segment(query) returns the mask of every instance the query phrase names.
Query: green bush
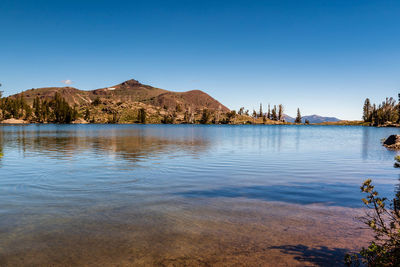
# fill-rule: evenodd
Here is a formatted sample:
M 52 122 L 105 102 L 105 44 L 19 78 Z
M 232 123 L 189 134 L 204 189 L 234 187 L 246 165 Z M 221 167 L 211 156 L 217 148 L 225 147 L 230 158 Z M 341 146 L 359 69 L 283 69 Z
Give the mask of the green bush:
M 372 240 L 367 248 L 363 248 L 358 254 L 346 255 L 345 261 L 348 266 L 360 266 L 360 261 L 368 266 L 400 266 L 400 192 L 397 193 L 394 199 L 387 204 L 388 200 L 384 197 L 380 198 L 378 193 L 374 188 L 370 179 L 367 179 L 361 187 L 361 191 L 367 195 L 362 200 L 368 209 L 368 212 L 360 220 L 370 228 L 374 233 L 374 240 Z

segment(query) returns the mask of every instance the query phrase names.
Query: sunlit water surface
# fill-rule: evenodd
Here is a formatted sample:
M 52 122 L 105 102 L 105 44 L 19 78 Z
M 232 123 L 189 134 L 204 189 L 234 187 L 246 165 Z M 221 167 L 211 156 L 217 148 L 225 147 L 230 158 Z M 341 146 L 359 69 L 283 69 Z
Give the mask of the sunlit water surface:
M 144 265 L 277 265 L 325 265 L 329 263 L 339 263 L 344 253 L 360 246 L 364 241 L 356 216 L 362 213 L 360 185 L 365 178 L 372 178 L 379 192 L 390 197 L 398 190 L 399 172 L 393 166 L 395 152 L 382 147 L 381 139 L 391 134 L 400 133 L 400 129 L 346 126 L 223 126 L 171 125 L 28 125 L 28 126 L 0 126 L 0 262 L 1 266 Z

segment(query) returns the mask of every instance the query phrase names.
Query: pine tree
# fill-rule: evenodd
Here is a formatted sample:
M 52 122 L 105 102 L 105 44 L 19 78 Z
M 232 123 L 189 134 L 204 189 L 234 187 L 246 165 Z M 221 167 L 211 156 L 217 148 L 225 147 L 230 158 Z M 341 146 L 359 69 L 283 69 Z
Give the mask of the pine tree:
M 203 109 L 202 117 L 201 118 L 200 123 L 203 124 L 207 124 L 210 118 L 211 114 L 208 110 L 209 109 Z
M 282 104 L 279 104 L 278 107 L 278 120 L 281 121 L 283 120 L 283 116 L 284 108 Z
M 38 96 L 36 96 L 35 100 L 34 98 L 34 102 L 33 106 L 34 112 L 36 119 L 37 122 L 41 122 L 41 102 Z
M 145 124 L 146 122 L 146 112 L 144 108 L 141 108 L 139 111 L 138 115 L 138 119 L 140 123 Z
M 259 117 L 262 117 L 263 115 L 262 103 L 260 103 Z
M 366 122 L 371 122 L 371 113 L 372 109 L 369 98 L 367 98 L 364 103 L 363 110 L 363 121 Z
M 52 112 L 50 111 L 49 102 L 46 100 L 44 100 L 41 105 L 42 114 L 44 122 L 45 121 L 51 121 L 52 117 Z
M 91 120 L 90 119 L 90 111 L 88 107 L 87 107 L 85 111 L 84 119 L 87 121 Z
M 268 104 L 268 108 L 267 117 L 269 119 L 271 119 L 271 113 L 270 108 L 270 104 Z
M 275 104 L 274 107 L 272 110 L 271 115 L 271 119 L 275 121 L 278 119 L 277 114 L 277 109 Z
M 399 123 L 400 121 L 400 92 L 398 95 L 398 118 L 397 122 Z M 1 97 L 1 92 L 0 94 L 0 99 Z
M 295 121 L 295 123 L 301 123 L 302 118 L 301 115 L 299 108 L 297 110 L 297 115 Z

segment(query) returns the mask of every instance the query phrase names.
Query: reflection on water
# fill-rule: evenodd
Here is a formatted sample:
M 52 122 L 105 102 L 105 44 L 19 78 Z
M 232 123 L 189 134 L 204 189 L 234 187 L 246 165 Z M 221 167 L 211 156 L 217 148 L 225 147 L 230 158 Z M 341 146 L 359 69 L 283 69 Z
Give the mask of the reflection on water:
M 1 163 L 1 158 L 2 158 L 4 154 L 3 153 L 3 133 L 4 132 L 0 131 L 0 165 Z
M 55 127 L 55 131 L 44 129 L 40 129 L 44 126 L 33 128 L 23 127 L 6 133 L 7 137 L 6 149 L 13 150 L 21 150 L 23 156 L 33 155 L 46 156 L 51 158 L 66 159 L 74 156 L 78 153 L 87 152 L 98 154 L 108 154 L 125 159 L 133 161 L 137 161 L 141 158 L 151 157 L 161 153 L 187 150 L 194 154 L 201 152 L 207 145 L 208 141 L 192 135 L 184 135 L 179 138 L 173 138 L 166 132 L 157 132 L 141 128 L 125 129 L 123 128 L 117 131 L 114 129 L 96 129 L 96 127 L 87 129 L 75 128 L 60 125 Z
M 326 205 L 351 207 L 355 206 L 354 199 L 351 194 L 355 191 L 346 184 L 332 184 L 328 186 L 325 184 L 309 183 L 296 183 L 289 185 L 250 186 L 236 187 L 226 187 L 208 190 L 196 190 L 178 193 L 178 195 L 184 196 L 190 198 L 240 198 L 245 197 L 245 198 L 269 201 L 279 201 L 297 204 L 312 204 L 321 203 Z
M 270 263 L 298 264 L 299 259 L 313 264 L 309 254 L 326 252 L 327 261 L 321 258 L 317 262 L 334 262 L 347 250 L 352 248 L 365 237 L 353 217 L 358 213 L 361 206 L 359 187 L 364 178 L 373 178 L 379 192 L 390 197 L 398 183 L 398 171 L 392 167 L 395 152 L 387 150 L 380 145 L 381 138 L 400 131 L 392 128 L 313 126 L 211 126 L 189 125 L 29 125 L 25 126 L 0 126 L 0 196 L 0 266 L 87 265 L 199 265 L 248 262 L 252 265 L 265 265 L 266 261 Z M 333 238 L 337 247 L 331 247 Z
M 364 127 L 362 130 L 362 155 L 364 160 L 366 160 L 368 157 L 369 138 L 369 133 L 371 128 L 369 127 Z

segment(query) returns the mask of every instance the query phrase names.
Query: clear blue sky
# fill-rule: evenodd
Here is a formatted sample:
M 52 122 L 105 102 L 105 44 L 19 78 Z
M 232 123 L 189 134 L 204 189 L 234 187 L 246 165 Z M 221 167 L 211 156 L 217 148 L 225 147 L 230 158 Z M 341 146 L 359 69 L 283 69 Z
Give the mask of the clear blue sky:
M 278 0 L 274 1 L 118 1 L 84 0 L 52 1 L 34 0 L 30 1 L 0 0 L 0 82 L 6 95 L 27 89 L 49 86 L 63 86 L 62 80 L 72 80 L 72 86 L 82 89 L 92 89 L 113 85 L 133 77 L 143 83 L 166 89 L 179 91 L 202 89 L 232 109 L 237 109 L 242 106 L 258 109 L 259 103 L 284 104 L 286 113 L 293 116 L 298 106 L 304 115 L 317 114 L 345 119 L 360 119 L 363 101 L 367 97 L 378 103 L 387 96 L 396 97 L 400 89 L 400 1 L 333 0 L 293 1 Z

